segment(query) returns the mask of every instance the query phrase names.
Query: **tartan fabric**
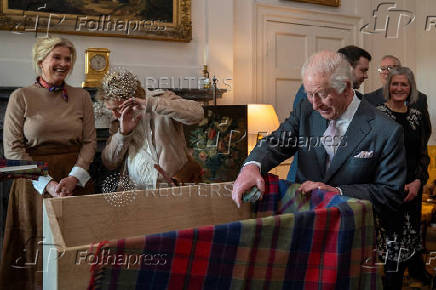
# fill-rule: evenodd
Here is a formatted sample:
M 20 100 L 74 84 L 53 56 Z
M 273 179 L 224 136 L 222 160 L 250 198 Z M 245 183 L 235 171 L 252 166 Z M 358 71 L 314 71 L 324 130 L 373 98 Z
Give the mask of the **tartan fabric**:
M 23 178 L 36 180 L 39 176 L 44 175 L 48 175 L 48 165 L 46 162 L 32 161 L 22 160 L 0 159 L 0 168 L 3 168 L 16 166 L 33 165 L 37 165 L 37 168 L 33 169 L 28 169 L 15 172 L 0 172 L 0 179 L 10 179 Z
M 364 265 L 365 260 L 373 259 L 374 231 L 371 203 L 320 191 L 314 191 L 310 197 L 302 197 L 294 192 L 298 187 L 269 174 L 266 178 L 266 193 L 262 201 L 258 202 L 253 209 L 257 216 L 267 216 L 220 225 L 207 226 L 109 242 L 96 253 L 98 262 L 94 268 L 89 289 L 299 289 L 381 289 L 379 273 L 373 267 Z M 110 264 L 105 258 L 120 255 L 119 263 Z M 142 262 L 139 258 L 142 254 Z

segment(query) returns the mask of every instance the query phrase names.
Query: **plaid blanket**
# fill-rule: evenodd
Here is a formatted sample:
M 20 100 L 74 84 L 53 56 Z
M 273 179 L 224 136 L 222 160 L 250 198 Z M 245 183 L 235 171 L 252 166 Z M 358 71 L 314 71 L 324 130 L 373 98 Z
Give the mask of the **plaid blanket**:
M 252 208 L 258 218 L 219 225 L 215 225 L 100 243 L 96 252 L 96 260 L 93 269 L 89 289 L 268 289 L 381 289 L 379 273 L 375 268 L 364 262 L 373 260 L 374 228 L 371 203 L 338 195 L 328 192 L 314 191 L 311 196 L 302 196 L 295 193 L 297 186 L 269 174 L 266 178 L 267 191 L 262 201 L 258 202 Z
M 0 168 L 4 168 L 20 166 L 29 165 L 37 165 L 37 168 L 29 169 L 18 170 L 11 172 L 0 172 L 0 180 L 6 179 L 10 179 L 23 178 L 36 180 L 39 176 L 44 175 L 48 175 L 48 164 L 45 162 L 34 161 L 18 160 L 4 159 L 0 159 Z

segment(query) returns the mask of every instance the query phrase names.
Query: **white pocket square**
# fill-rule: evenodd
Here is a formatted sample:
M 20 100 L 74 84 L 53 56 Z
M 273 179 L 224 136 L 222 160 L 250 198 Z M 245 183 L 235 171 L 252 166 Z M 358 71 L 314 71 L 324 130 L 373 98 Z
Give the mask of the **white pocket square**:
M 371 158 L 373 155 L 373 151 L 362 151 L 360 152 L 356 155 L 353 157 L 358 158 Z

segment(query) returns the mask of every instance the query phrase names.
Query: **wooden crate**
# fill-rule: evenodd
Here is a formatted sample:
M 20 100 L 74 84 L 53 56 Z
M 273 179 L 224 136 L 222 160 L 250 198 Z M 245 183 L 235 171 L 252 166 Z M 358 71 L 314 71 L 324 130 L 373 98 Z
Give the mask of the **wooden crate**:
M 232 183 L 221 183 L 169 188 L 156 190 L 136 191 L 134 200 L 120 206 L 118 203 L 108 202 L 108 197 L 103 194 L 85 196 L 45 199 L 44 204 L 43 229 L 44 235 L 43 254 L 44 274 L 43 272 L 44 289 L 87 289 L 90 277 L 90 264 L 83 259 L 92 243 L 103 241 L 197 227 L 215 224 L 221 224 L 243 219 L 250 218 L 250 208 L 249 204 L 243 204 L 239 210 L 231 200 Z

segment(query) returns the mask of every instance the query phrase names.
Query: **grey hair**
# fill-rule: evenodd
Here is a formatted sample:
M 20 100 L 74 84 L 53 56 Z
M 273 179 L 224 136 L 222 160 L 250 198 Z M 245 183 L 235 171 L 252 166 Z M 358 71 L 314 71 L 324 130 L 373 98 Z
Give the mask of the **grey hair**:
M 395 65 L 401 66 L 401 61 L 396 57 L 392 55 L 385 55 L 381 58 L 381 62 L 382 61 L 386 59 L 390 59 L 395 60 L 393 61 L 397 64 Z
M 330 51 L 321 51 L 308 58 L 301 69 L 301 75 L 303 80 L 308 73 L 329 77 L 329 85 L 336 90 L 337 93 L 340 94 L 344 91 L 347 86 L 347 82 L 353 82 L 352 68 L 350 64 L 347 60 L 341 53 L 337 53 Z
M 410 105 L 411 104 L 415 104 L 418 98 L 418 91 L 416 87 L 416 84 L 414 75 L 411 69 L 407 67 L 399 67 L 391 70 L 388 77 L 386 84 L 384 88 L 384 95 L 387 100 L 391 100 L 390 90 L 390 86 L 392 82 L 393 77 L 399 75 L 403 75 L 407 77 L 410 87 L 410 91 L 409 95 L 407 99 Z
M 72 42 L 65 38 L 59 37 L 50 37 L 46 38 L 39 38 L 34 45 L 32 50 L 33 66 L 35 72 L 40 76 L 42 72 L 41 71 L 40 64 L 50 53 L 55 47 L 66 47 L 70 49 L 71 55 L 71 68 L 69 73 L 71 73 L 73 69 L 77 56 L 76 50 Z

